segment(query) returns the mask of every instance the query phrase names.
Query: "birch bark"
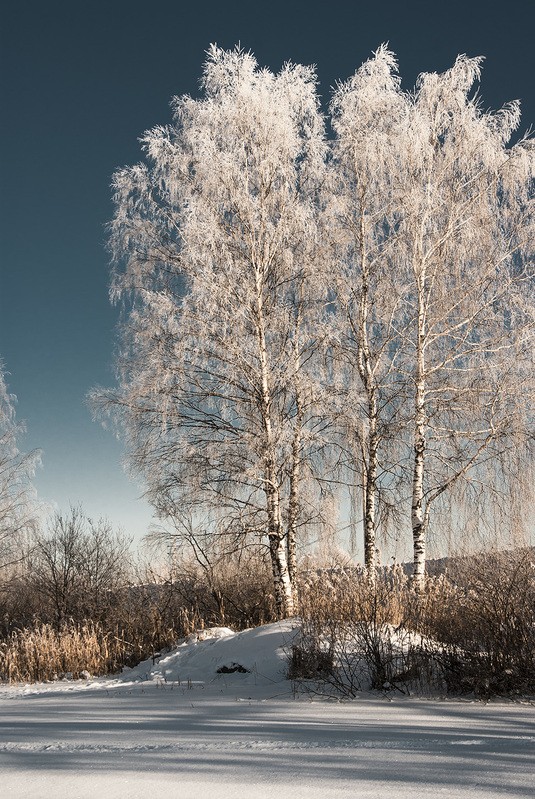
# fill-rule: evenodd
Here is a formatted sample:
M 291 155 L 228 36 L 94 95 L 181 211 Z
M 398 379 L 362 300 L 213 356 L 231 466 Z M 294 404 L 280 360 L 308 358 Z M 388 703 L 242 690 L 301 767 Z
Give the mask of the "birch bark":
M 262 275 L 262 267 L 255 266 L 256 304 L 256 327 L 261 369 L 261 413 L 265 439 L 264 472 L 264 487 L 268 525 L 268 535 L 277 610 L 280 617 L 286 618 L 294 614 L 294 599 L 281 516 L 280 483 L 276 467 L 275 444 L 271 416 L 272 396 L 269 383 L 270 369 L 268 359 L 263 302 L 264 281 Z

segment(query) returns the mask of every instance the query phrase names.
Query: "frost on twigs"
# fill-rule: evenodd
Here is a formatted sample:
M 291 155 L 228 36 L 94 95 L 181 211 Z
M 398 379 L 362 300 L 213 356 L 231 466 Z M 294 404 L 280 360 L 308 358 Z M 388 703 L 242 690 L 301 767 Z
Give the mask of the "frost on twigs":
M 20 560 L 31 535 L 37 527 L 40 513 L 40 509 L 32 482 L 35 470 L 40 463 L 40 452 L 20 453 L 18 445 L 18 441 L 25 431 L 24 425 L 16 421 L 15 409 L 16 397 L 8 392 L 3 364 L 0 360 L 0 568 L 13 564 Z

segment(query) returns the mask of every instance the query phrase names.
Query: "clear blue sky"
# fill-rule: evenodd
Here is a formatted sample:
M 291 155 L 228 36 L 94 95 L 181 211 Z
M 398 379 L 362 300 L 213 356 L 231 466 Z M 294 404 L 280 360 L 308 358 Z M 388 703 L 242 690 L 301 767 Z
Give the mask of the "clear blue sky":
M 112 212 L 109 185 L 114 168 L 140 160 L 138 137 L 149 127 L 170 121 L 169 100 L 174 94 L 196 94 L 205 50 L 212 41 L 229 48 L 238 43 L 254 52 L 260 64 L 278 70 L 285 60 L 317 65 L 322 96 L 327 100 L 334 81 L 346 78 L 385 40 L 399 57 L 404 86 L 409 89 L 421 71 L 442 71 L 450 66 L 458 53 L 486 56 L 481 91 L 484 106 L 494 108 L 511 99 L 522 99 L 523 129 L 535 124 L 535 46 L 535 3 L 531 0 L 501 4 L 467 0 L 436 3 L 386 0 L 372 4 L 355 0 L 260 2 L 128 2 L 13 0 L 4 4 L 0 25 L 1 88 L 0 281 L 0 353 L 10 374 L 9 388 L 19 396 L 18 415 L 29 428 L 22 446 L 43 449 L 43 466 L 35 482 L 42 497 L 63 509 L 80 502 L 90 515 L 105 515 L 139 539 L 151 523 L 150 509 L 140 497 L 143 488 L 129 481 L 121 467 L 121 447 L 111 434 L 92 421 L 84 399 L 92 385 L 113 385 L 113 349 L 117 310 L 110 307 L 107 296 L 108 270 L 104 227 Z

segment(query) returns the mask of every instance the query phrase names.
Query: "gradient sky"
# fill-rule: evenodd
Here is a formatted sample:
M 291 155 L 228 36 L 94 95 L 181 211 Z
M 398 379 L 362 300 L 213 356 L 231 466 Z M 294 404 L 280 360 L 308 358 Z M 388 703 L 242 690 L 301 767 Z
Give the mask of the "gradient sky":
M 150 507 L 140 498 L 143 488 L 130 481 L 121 469 L 122 445 L 92 419 L 84 398 L 91 386 L 113 384 L 114 331 L 118 314 L 108 301 L 108 257 L 104 248 L 105 225 L 112 213 L 109 184 L 114 168 L 140 160 L 138 137 L 149 127 L 170 122 L 169 101 L 173 95 L 197 94 L 204 54 L 211 41 L 229 49 L 237 43 L 253 51 L 259 63 L 277 71 L 285 60 L 317 65 L 321 94 L 327 102 L 334 81 L 347 78 L 384 41 L 398 55 L 404 88 L 411 88 L 419 72 L 447 70 L 458 53 L 486 56 L 481 89 L 484 108 L 495 108 L 512 99 L 522 99 L 522 132 L 535 123 L 534 0 L 495 4 L 478 0 L 438 2 L 312 2 L 212 2 L 103 2 L 14 0 L 5 3 L 0 19 L 1 126 L 0 251 L 0 355 L 6 364 L 10 389 L 18 396 L 18 419 L 25 419 L 28 431 L 21 446 L 43 449 L 43 466 L 35 480 L 40 496 L 62 510 L 80 502 L 91 516 L 103 515 L 139 539 L 151 523 Z

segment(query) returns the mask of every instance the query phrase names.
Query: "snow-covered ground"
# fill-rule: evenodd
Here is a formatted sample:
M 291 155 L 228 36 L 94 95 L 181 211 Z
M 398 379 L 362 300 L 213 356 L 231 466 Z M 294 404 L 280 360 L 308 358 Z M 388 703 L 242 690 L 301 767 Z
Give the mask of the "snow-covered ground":
M 295 633 L 290 622 L 235 634 L 223 627 L 194 637 L 153 665 L 151 660 L 115 678 L 0 687 L 0 796 L 33 799 L 121 799 L 154 797 L 188 799 L 338 799 L 342 797 L 428 799 L 432 797 L 532 797 L 535 793 L 535 705 L 528 703 L 445 701 L 364 695 L 345 704 L 294 693 L 286 677 L 285 651 Z M 232 669 L 236 664 L 249 671 L 218 672 L 218 668 Z

